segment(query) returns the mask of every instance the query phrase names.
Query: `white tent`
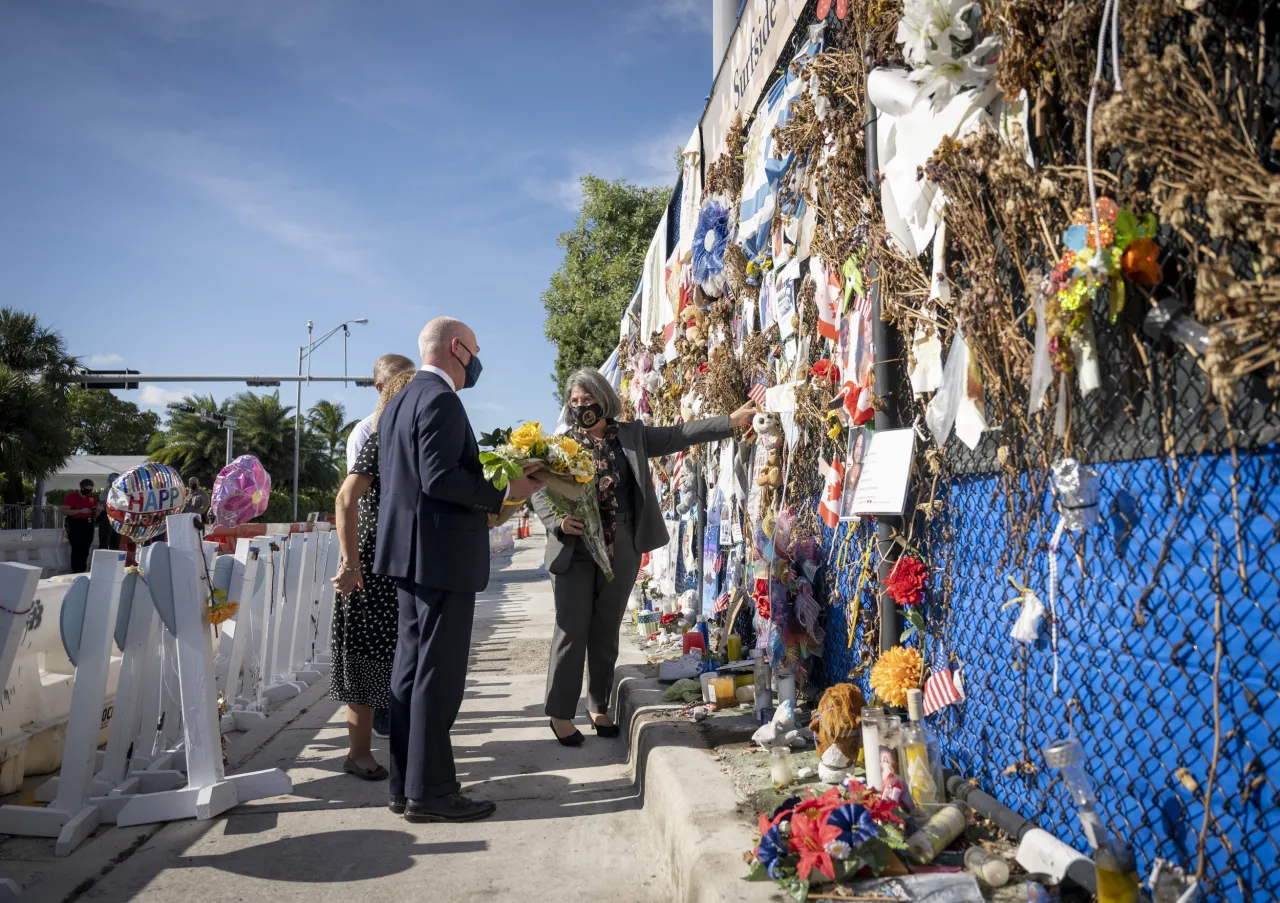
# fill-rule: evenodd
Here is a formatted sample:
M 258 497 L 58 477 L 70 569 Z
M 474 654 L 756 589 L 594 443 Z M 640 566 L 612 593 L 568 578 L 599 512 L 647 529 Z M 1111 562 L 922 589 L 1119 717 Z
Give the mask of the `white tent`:
M 96 490 L 100 490 L 106 487 L 109 475 L 113 473 L 120 474 L 147 461 L 148 457 L 144 455 L 75 455 L 60 469 L 45 481 L 45 491 L 76 489 L 82 479 L 92 479 Z

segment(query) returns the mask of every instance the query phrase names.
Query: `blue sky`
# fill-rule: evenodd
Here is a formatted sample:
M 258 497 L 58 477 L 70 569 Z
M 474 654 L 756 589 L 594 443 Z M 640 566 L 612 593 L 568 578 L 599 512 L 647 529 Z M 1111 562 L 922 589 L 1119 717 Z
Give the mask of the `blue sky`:
M 477 330 L 485 369 L 480 385 L 462 395 L 477 429 L 555 416 L 549 375 L 554 351 L 543 337 L 540 294 L 561 258 L 555 238 L 573 224 L 578 175 L 588 171 L 652 185 L 674 182 L 673 153 L 691 134 L 711 85 L 709 0 L 558 0 L 554 2 L 397 0 L 8 0 L 0 9 L 0 196 L 0 258 L 5 304 L 37 312 L 90 367 L 127 367 L 150 373 L 291 373 L 310 318 L 319 334 L 348 318 L 369 317 L 371 325 L 351 327 L 350 369 L 364 374 L 384 351 L 416 355 L 416 336 L 425 320 L 443 313 L 464 318 Z M 237 384 L 155 385 L 119 395 L 156 408 L 191 389 L 223 396 L 246 389 Z M 304 390 L 304 409 L 323 396 L 344 402 L 353 418 L 373 408 L 373 390 L 315 384 Z M 316 352 L 313 373 L 342 373 L 341 335 Z

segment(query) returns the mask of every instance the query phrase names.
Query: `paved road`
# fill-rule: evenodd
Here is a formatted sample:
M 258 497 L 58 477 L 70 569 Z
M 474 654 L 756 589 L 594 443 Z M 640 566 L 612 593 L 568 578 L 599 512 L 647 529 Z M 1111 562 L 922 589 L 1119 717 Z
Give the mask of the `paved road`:
M 294 781 L 294 795 L 245 805 L 212 822 L 169 824 L 78 899 L 116 903 L 199 903 L 342 900 L 388 903 L 435 901 L 663 901 L 672 899 L 626 765 L 624 741 L 589 738 L 583 748 L 566 750 L 554 742 L 542 711 L 542 692 L 553 613 L 549 581 L 539 565 L 543 540 L 536 536 L 497 558 L 489 591 L 480 597 L 466 700 L 453 737 L 463 783 L 500 804 L 493 820 L 462 826 L 411 825 L 385 811 L 386 785 L 369 785 L 341 773 L 345 747 L 345 716 L 341 707 L 327 700 L 315 705 L 279 735 L 243 770 L 276 766 L 287 769 Z M 377 754 L 386 761 L 385 741 Z

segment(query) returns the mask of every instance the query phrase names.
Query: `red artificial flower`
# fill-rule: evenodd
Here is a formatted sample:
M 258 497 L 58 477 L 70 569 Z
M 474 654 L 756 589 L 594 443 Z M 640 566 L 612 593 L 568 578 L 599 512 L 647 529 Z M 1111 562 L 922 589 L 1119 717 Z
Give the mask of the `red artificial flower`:
M 900 604 L 907 606 L 917 605 L 923 601 L 928 572 L 924 564 L 913 556 L 903 556 L 897 560 L 884 582 L 885 587 L 891 597 Z
M 815 363 L 811 369 L 811 375 L 815 377 L 829 381 L 833 383 L 838 383 L 840 379 L 840 369 L 831 359 L 821 359 Z
M 811 796 L 797 804 L 794 811 L 798 813 L 812 813 L 816 811 L 818 818 L 825 822 L 826 816 L 834 809 L 846 802 L 839 786 L 832 787 L 821 796 Z
M 817 20 L 825 19 L 829 14 L 833 5 L 833 0 L 819 0 L 816 12 Z M 837 17 L 842 20 L 848 15 L 848 0 L 834 0 Z
M 905 824 L 902 817 L 897 814 L 898 805 L 893 801 L 882 798 L 879 794 L 872 792 L 861 803 L 871 816 L 874 821 L 881 824 L 889 822 L 899 825 Z
M 771 610 L 770 601 L 768 595 L 756 595 L 756 603 L 757 613 L 760 618 L 768 621 L 771 617 Z
M 763 813 L 759 814 L 758 833 L 762 836 L 767 833 L 769 829 L 777 825 L 787 816 L 787 812 L 782 812 L 772 819 L 767 815 Z
M 851 800 L 866 809 L 874 821 L 881 824 L 888 822 L 903 826 L 904 821 L 897 811 L 899 807 L 898 803 L 885 797 L 880 793 L 867 787 L 854 779 L 846 782 Z
M 814 866 L 829 879 L 835 879 L 834 868 L 830 854 L 826 850 L 827 844 L 839 838 L 841 833 L 840 828 L 796 811 L 791 820 L 790 844 L 792 851 L 801 856 L 797 865 L 797 873 L 801 880 L 807 880 Z

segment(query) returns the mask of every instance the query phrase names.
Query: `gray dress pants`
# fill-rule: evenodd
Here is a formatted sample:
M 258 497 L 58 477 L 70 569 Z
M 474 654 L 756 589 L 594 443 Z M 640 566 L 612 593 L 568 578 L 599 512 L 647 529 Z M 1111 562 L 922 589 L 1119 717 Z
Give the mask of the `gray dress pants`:
M 585 659 L 588 671 L 588 711 L 607 714 L 619 644 L 619 630 L 629 596 L 638 574 L 640 557 L 635 547 L 631 512 L 618 512 L 612 581 L 608 580 L 581 542 L 576 544 L 569 567 L 564 573 L 551 576 L 557 617 L 553 634 L 547 684 L 545 713 L 552 718 L 574 719 L 580 699 Z

